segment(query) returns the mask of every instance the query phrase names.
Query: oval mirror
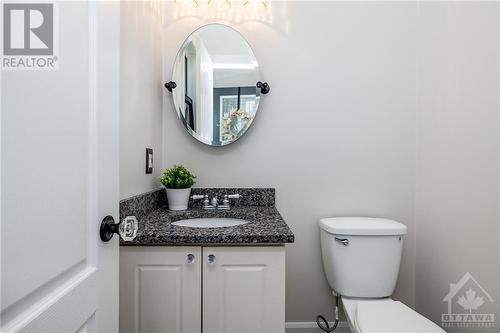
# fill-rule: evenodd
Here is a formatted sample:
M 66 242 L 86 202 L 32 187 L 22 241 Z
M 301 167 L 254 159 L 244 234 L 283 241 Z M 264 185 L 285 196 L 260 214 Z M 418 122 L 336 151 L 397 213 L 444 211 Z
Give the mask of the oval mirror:
M 172 91 L 175 110 L 183 125 L 189 133 L 199 141 L 212 146 L 223 146 L 234 142 L 246 132 L 254 120 L 259 104 L 261 90 L 257 86 L 260 76 L 258 63 L 251 48 L 243 36 L 230 27 L 220 24 L 209 24 L 193 32 L 185 41 L 178 52 L 173 68 L 172 80 L 177 84 Z

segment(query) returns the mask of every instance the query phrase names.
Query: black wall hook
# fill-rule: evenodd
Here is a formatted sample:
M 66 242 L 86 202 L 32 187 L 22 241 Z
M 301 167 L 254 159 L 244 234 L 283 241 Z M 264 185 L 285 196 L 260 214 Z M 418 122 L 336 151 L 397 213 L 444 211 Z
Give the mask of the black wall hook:
M 164 84 L 164 85 L 166 89 L 170 92 L 172 92 L 172 89 L 175 89 L 177 85 L 176 84 L 175 82 L 171 81 L 168 82 Z
M 269 83 L 265 82 L 258 81 L 256 85 L 258 89 L 259 87 L 261 91 L 261 94 L 265 94 L 269 93 L 270 89 Z

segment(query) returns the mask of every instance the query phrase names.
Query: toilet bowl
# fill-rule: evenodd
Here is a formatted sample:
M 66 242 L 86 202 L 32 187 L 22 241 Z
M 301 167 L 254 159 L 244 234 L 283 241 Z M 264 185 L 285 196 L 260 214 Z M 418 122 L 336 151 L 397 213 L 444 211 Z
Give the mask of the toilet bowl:
M 443 333 L 445 331 L 431 321 L 426 318 L 399 301 L 395 301 L 389 298 L 381 299 L 356 299 L 343 297 L 342 301 L 344 309 L 350 328 L 353 333 L 425 333 Z
M 402 253 L 403 238 L 407 231 L 406 226 L 393 220 L 378 218 L 356 217 L 322 218 L 319 223 L 321 236 L 321 248 L 324 270 L 328 281 L 335 294 L 340 295 L 349 325 L 353 333 L 436 333 L 445 331 L 429 320 L 402 303 L 390 298 L 396 285 Z

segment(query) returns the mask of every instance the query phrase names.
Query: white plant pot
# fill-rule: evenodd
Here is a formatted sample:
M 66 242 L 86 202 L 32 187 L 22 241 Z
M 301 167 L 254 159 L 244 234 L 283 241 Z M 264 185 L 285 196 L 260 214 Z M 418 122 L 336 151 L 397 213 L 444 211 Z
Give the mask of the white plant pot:
M 169 210 L 186 210 L 188 206 L 189 196 L 190 196 L 191 188 L 184 189 L 180 189 L 166 188 L 167 198 L 168 202 Z

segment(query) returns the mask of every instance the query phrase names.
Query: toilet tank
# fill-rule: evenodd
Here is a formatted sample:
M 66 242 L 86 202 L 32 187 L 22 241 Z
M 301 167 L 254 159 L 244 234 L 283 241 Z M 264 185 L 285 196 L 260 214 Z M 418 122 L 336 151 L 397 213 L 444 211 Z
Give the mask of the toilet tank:
M 322 218 L 319 223 L 320 229 L 321 247 L 324 270 L 328 281 L 332 289 L 342 296 L 365 298 L 380 298 L 390 296 L 393 292 L 397 281 L 402 253 L 403 237 L 407 232 L 407 227 L 401 223 L 388 219 L 359 217 Z

